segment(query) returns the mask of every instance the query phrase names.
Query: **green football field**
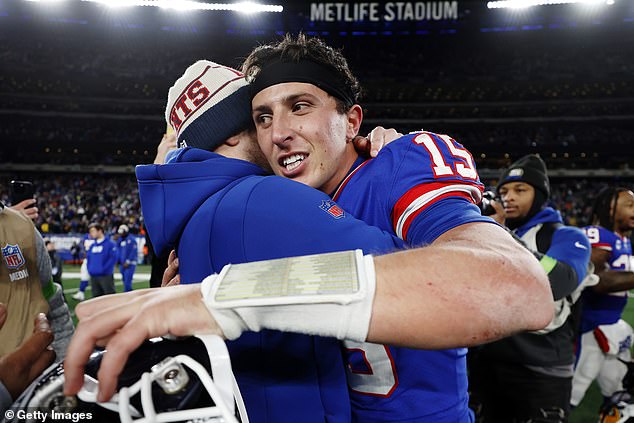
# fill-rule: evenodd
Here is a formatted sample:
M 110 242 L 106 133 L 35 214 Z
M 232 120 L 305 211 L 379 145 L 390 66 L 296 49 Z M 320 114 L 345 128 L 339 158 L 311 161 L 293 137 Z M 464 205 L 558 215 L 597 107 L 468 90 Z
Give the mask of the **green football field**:
M 598 409 L 602 400 L 600 393 L 596 385 L 594 383 L 587 393 L 582 403 L 571 413 L 570 423 L 595 423 L 598 419 Z M 71 297 L 78 290 L 79 282 L 79 277 L 73 277 L 69 275 L 63 277 L 64 290 L 67 301 L 72 312 L 78 302 Z M 148 288 L 149 284 L 149 276 L 150 270 L 149 266 L 143 265 L 137 266 L 133 285 L 134 289 Z M 624 314 L 624 319 L 634 325 L 634 306 L 629 302 Z M 65 274 L 75 273 L 79 274 L 79 266 L 65 265 L 64 270 Z M 117 292 L 123 292 L 123 287 L 117 271 L 115 274 L 115 283 Z M 90 287 L 86 292 L 86 298 L 90 298 Z

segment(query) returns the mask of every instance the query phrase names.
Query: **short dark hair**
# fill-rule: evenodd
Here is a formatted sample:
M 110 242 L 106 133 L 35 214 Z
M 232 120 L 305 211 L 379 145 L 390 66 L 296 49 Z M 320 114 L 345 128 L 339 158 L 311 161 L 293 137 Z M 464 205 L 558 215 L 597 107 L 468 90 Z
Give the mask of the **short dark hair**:
M 614 231 L 615 219 L 615 214 L 617 205 L 617 201 L 620 193 L 623 192 L 629 191 L 629 189 L 624 187 L 609 187 L 609 186 L 602 189 L 597 196 L 592 207 L 591 224 L 597 224 L 611 231 Z
M 94 222 L 90 224 L 89 223 L 88 230 L 89 230 L 92 228 L 94 228 L 100 231 L 104 232 L 104 228 L 103 227 L 100 223 Z
M 344 114 L 355 104 L 358 103 L 361 93 L 359 81 L 352 73 L 346 60 L 341 52 L 328 45 L 321 39 L 307 36 L 303 33 L 299 33 L 296 38 L 287 33 L 282 41 L 259 46 L 253 50 L 243 63 L 242 70 L 248 80 L 252 81 L 264 67 L 271 63 L 282 60 L 296 62 L 303 60 L 309 60 L 330 68 L 337 73 L 352 96 L 353 103 L 348 104 L 335 96 L 338 112 Z

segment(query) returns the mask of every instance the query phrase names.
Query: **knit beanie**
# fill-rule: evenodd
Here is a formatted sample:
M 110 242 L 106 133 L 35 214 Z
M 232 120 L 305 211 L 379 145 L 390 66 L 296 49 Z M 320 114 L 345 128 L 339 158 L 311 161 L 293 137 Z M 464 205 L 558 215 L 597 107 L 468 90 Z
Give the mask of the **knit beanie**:
M 234 69 L 220 65 L 210 61 L 200 60 L 188 67 L 183 76 L 179 78 L 169 90 L 165 116 L 166 121 L 176 132 L 179 147 L 189 146 L 208 150 L 212 150 L 222 144 L 230 137 L 249 128 L 252 124 L 250 98 L 245 78 L 242 73 Z
M 526 155 L 509 166 L 501 175 L 497 188 L 498 194 L 502 185 L 512 182 L 525 182 L 531 185 L 538 190 L 544 195 L 544 200 L 548 199 L 550 194 L 550 188 L 549 179 L 547 175 L 546 165 L 540 157 L 536 155 Z

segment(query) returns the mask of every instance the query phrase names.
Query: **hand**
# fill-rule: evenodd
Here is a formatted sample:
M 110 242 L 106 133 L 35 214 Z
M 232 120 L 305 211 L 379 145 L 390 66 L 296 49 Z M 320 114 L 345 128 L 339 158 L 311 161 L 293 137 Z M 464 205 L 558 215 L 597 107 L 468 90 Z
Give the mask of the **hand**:
M 107 401 L 115 393 L 118 377 L 124 366 L 130 353 L 137 349 L 146 339 L 169 334 L 176 336 L 187 336 L 195 334 L 215 334 L 223 337 L 223 333 L 203 302 L 199 284 L 190 284 L 163 288 L 146 289 L 98 297 L 79 304 L 75 309 L 79 322 L 69 346 L 64 364 L 65 372 L 64 395 L 75 395 L 82 386 L 85 364 L 96 345 L 107 347 L 98 371 L 99 387 L 98 401 Z
M 178 272 L 179 266 L 179 261 L 176 255 L 175 250 L 172 250 L 169 255 L 167 268 L 165 269 L 163 277 L 161 286 L 163 287 L 179 285 L 180 283 L 180 276 Z
M 502 203 L 496 200 L 491 200 L 490 203 L 491 205 L 495 211 L 495 213 L 489 216 L 489 217 L 493 218 L 496 222 L 503 226 L 505 225 L 505 220 L 506 216 L 504 208 Z
M 355 137 L 353 141 L 356 151 L 362 155 L 368 156 L 368 149 L 369 151 L 369 157 L 376 157 L 378 153 L 384 146 L 397 139 L 403 136 L 403 134 L 398 132 L 392 128 L 388 129 L 378 126 L 371 131 L 366 137 L 359 136 Z
M 25 390 L 27 386 L 49 366 L 55 360 L 55 352 L 49 347 L 54 338 L 49 324 L 45 314 L 41 312 L 36 319 L 33 334 L 23 342 L 21 346 L 13 352 L 0 358 L 0 380 L 4 385 L 14 400 Z M 6 307 L 5 309 L 5 319 L 6 317 Z
M 125 270 L 126 269 L 129 267 L 129 263 L 123 263 L 122 266 Z
M 176 134 L 172 133 L 168 134 L 167 133 L 163 135 L 162 139 L 157 148 L 157 153 L 153 163 L 156 164 L 163 164 L 166 156 L 168 152 L 177 148 L 177 143 Z
M 38 212 L 38 208 L 33 205 L 37 204 L 35 199 L 25 199 L 19 203 L 11 206 L 12 209 L 23 213 L 32 220 L 36 220 L 39 216 Z M 32 205 L 34 207 L 28 207 Z

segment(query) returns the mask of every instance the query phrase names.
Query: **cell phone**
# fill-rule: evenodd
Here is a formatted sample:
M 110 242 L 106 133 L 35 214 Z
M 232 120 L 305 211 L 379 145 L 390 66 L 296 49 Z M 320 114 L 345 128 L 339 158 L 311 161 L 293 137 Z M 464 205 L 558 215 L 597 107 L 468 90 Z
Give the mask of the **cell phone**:
M 15 205 L 26 199 L 30 199 L 34 198 L 34 186 L 32 182 L 28 181 L 22 181 L 12 180 L 10 183 L 10 197 L 12 205 Z M 33 207 L 36 205 L 34 204 L 28 207 Z

